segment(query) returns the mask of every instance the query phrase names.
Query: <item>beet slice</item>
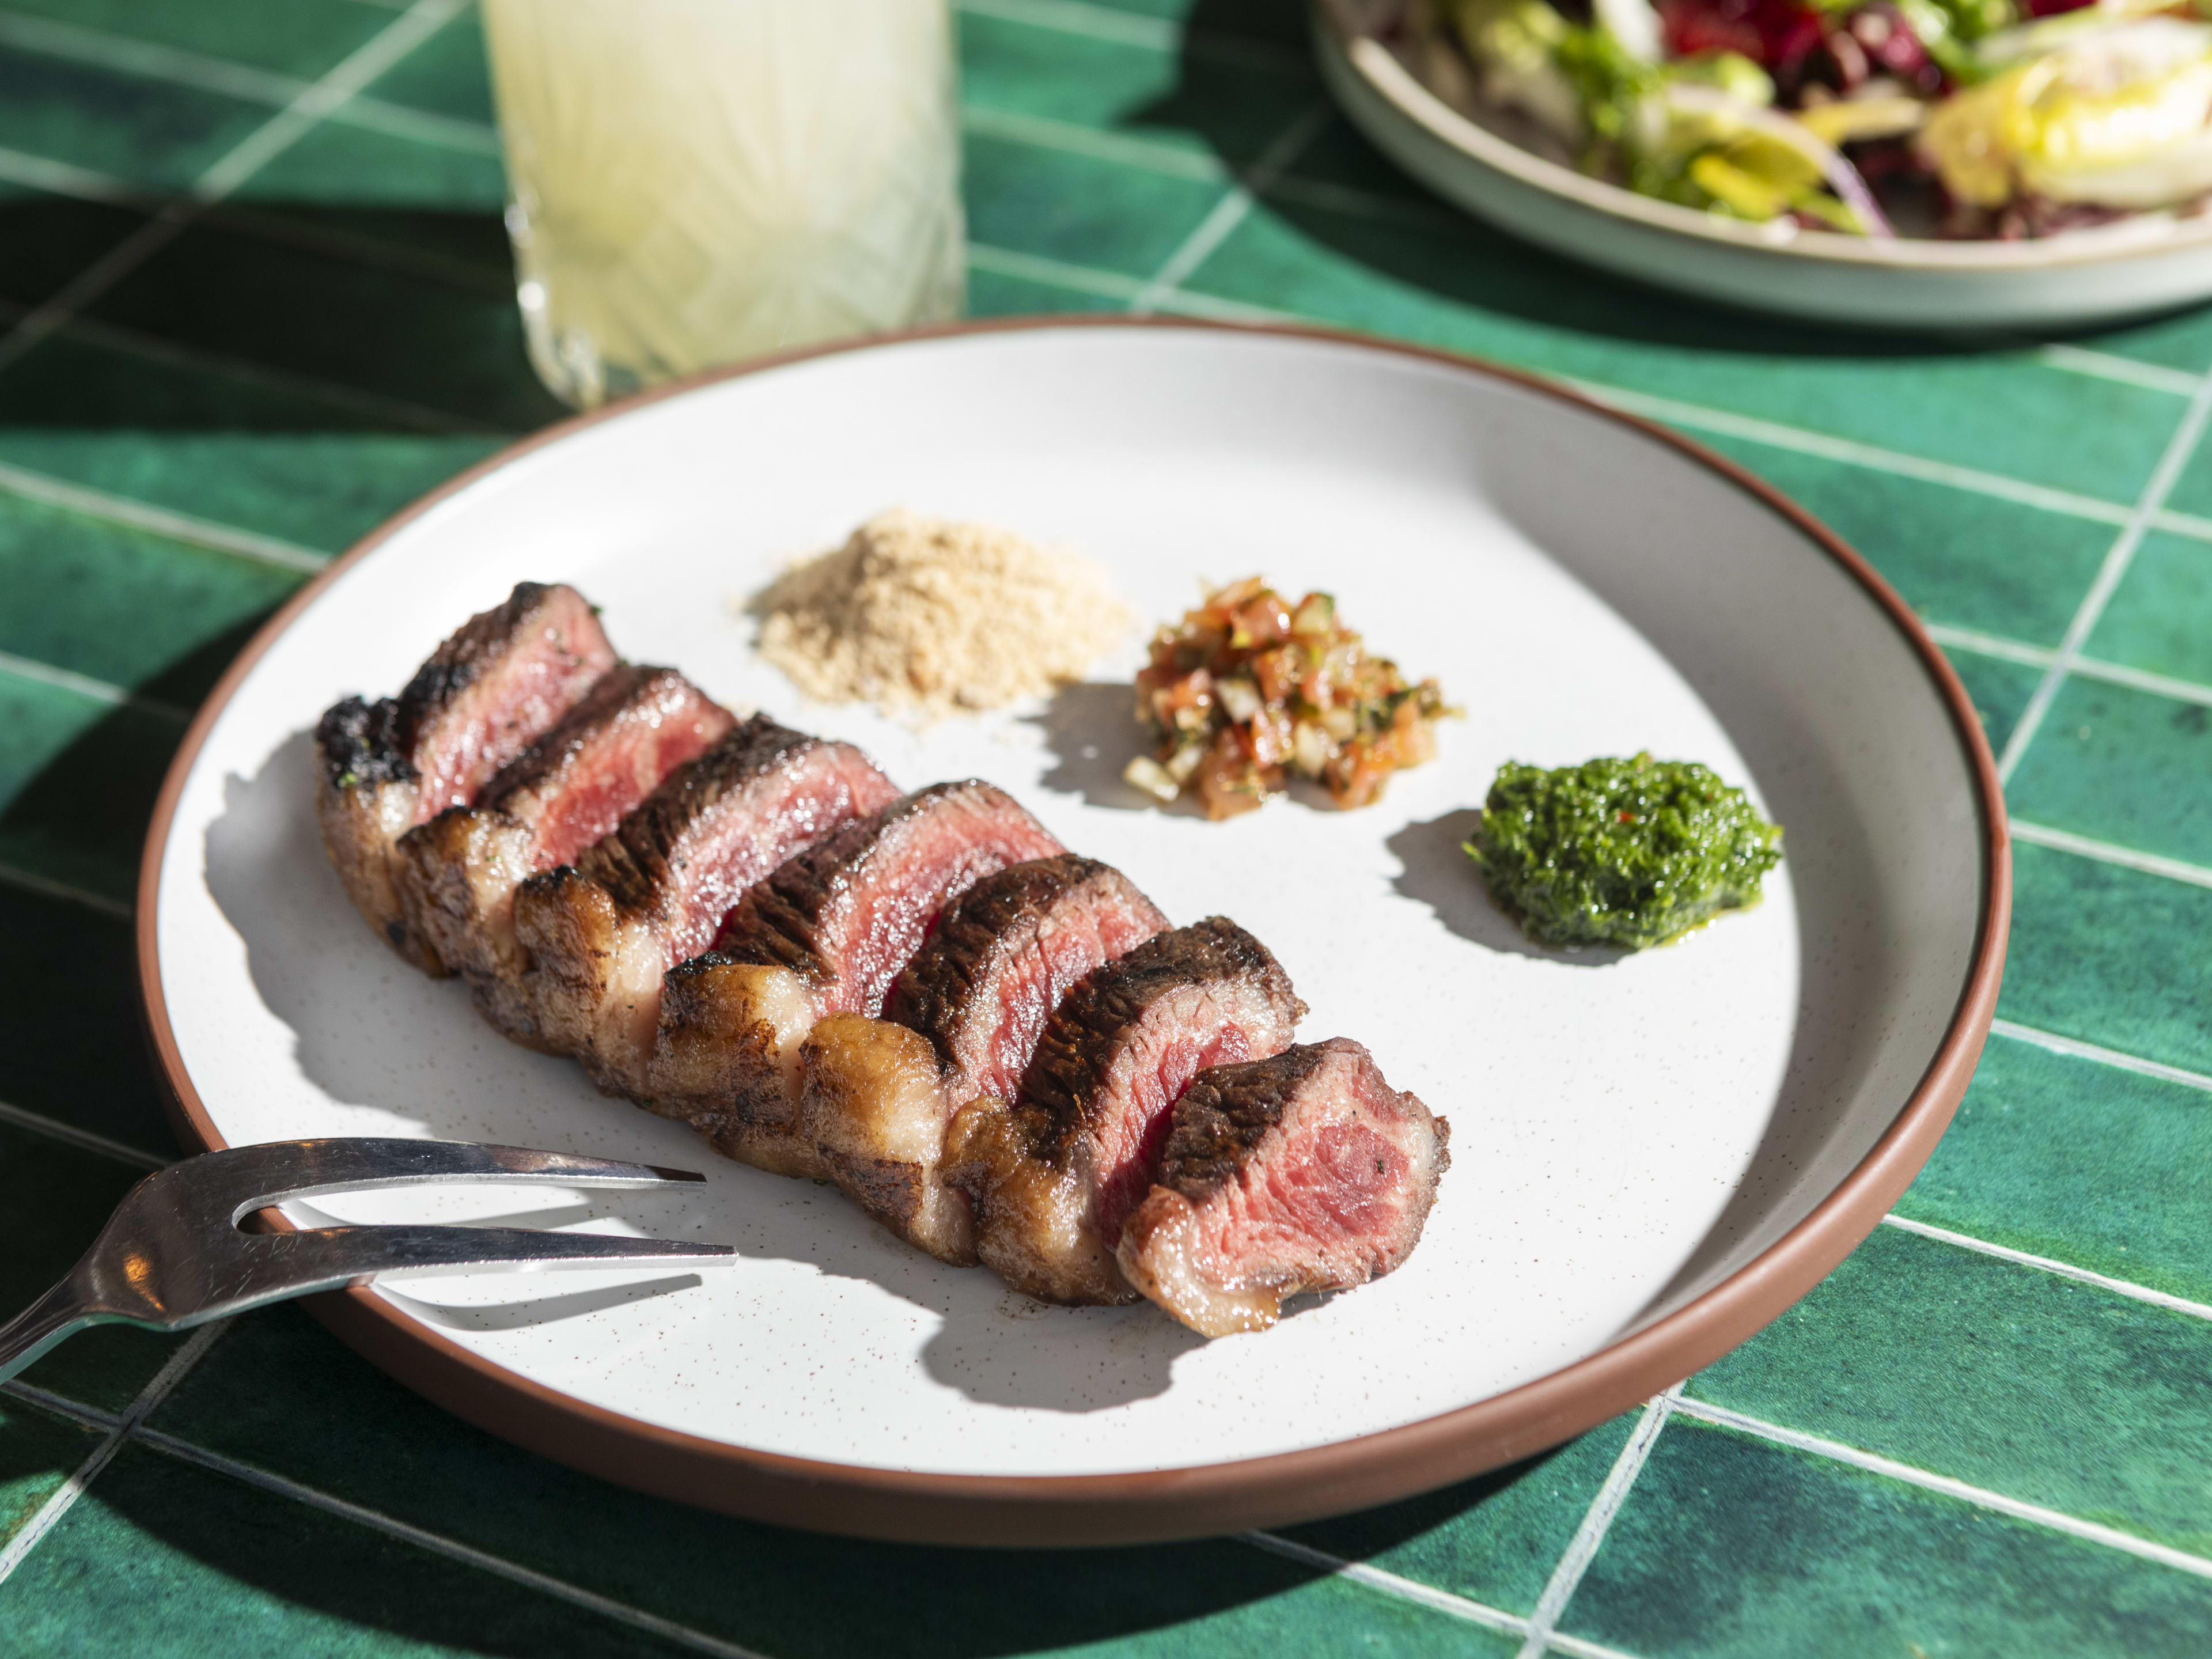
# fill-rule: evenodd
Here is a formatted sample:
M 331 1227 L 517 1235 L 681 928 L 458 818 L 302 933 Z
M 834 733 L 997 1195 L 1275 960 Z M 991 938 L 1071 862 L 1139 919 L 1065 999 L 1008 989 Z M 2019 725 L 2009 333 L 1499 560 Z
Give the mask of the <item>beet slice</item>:
M 513 916 L 514 889 L 531 874 L 566 863 L 617 827 L 671 772 L 724 737 L 734 718 L 672 668 L 623 665 L 605 674 L 565 717 L 489 781 L 474 805 L 452 807 L 400 837 L 399 896 L 409 925 L 443 961 L 468 979 L 480 1010 L 503 1034 L 534 1047 L 544 1043 L 520 980 L 527 962 L 515 938 Z
M 896 797 L 896 790 L 859 750 L 803 734 L 757 714 L 667 776 L 619 825 L 568 864 L 532 876 L 516 890 L 513 908 L 517 943 L 529 962 L 521 981 L 541 1042 L 557 1051 L 576 1054 L 599 1087 L 654 1106 L 648 1075 L 667 969 L 702 949 L 738 897 L 786 860 Z
M 719 1149 L 760 1167 L 820 1176 L 830 1173 L 819 1152 L 799 1133 L 799 1047 L 817 1020 L 831 1013 L 877 1014 L 893 979 L 919 947 L 945 903 L 1007 865 L 1060 853 L 1060 844 L 1003 790 L 973 780 L 933 786 L 896 801 L 870 819 L 851 823 L 781 866 L 746 895 L 725 923 L 715 948 L 669 974 L 652 1075 L 652 1092 L 711 1133 Z
M 1097 860 L 1066 854 L 1012 865 L 972 886 L 947 908 L 927 943 L 893 982 L 880 1020 L 836 1013 L 820 1020 L 802 1047 L 800 1106 L 804 1135 L 821 1151 L 840 1187 L 890 1229 L 944 1261 L 975 1261 L 972 1216 L 967 1198 L 938 1179 L 946 1126 L 956 1109 L 984 1095 L 1012 1099 L 1048 1018 L 1066 992 L 1086 975 L 1166 928 L 1166 919 L 1125 876 Z
M 450 806 L 468 805 L 492 776 L 561 718 L 617 660 L 589 602 L 568 586 L 523 582 L 502 604 L 471 618 L 427 659 L 397 699 L 346 698 L 326 712 L 318 725 L 317 814 L 328 856 L 356 909 L 402 957 L 434 975 L 451 970 L 408 923 L 392 847 L 401 834 Z
M 1209 1337 L 1265 1328 L 1276 1322 L 1283 1298 L 1301 1292 L 1348 1289 L 1394 1271 L 1417 1245 L 1449 1161 L 1449 1125 L 1414 1096 L 1391 1089 L 1364 1046 L 1340 1036 L 1249 1063 L 1218 1066 L 1198 1075 L 1176 1106 L 1156 1184 L 1123 1225 L 1116 1258 L 1127 1280 L 1185 1324 Z
M 975 1210 L 978 1255 L 1017 1288 L 1043 1300 L 1077 1304 L 1135 1301 L 1113 1257 L 1124 1217 L 1148 1191 L 1170 1109 L 1191 1079 L 1208 1066 L 1273 1055 L 1289 1045 L 1296 1021 L 1305 1012 L 1284 970 L 1258 939 L 1223 917 L 1152 938 L 1079 981 L 1047 1021 L 1015 1103 L 988 1097 L 962 1107 L 946 1132 L 944 1178 L 969 1194 Z

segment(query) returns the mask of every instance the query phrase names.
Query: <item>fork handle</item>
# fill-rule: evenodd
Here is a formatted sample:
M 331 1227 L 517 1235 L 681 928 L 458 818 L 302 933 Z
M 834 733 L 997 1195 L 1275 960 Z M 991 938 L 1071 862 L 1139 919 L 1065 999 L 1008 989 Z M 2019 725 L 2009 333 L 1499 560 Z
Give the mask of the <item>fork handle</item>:
M 86 1303 L 71 1279 L 64 1279 L 44 1294 L 35 1304 L 0 1327 L 0 1382 L 12 1378 L 64 1339 L 88 1326 L 113 1317 Z

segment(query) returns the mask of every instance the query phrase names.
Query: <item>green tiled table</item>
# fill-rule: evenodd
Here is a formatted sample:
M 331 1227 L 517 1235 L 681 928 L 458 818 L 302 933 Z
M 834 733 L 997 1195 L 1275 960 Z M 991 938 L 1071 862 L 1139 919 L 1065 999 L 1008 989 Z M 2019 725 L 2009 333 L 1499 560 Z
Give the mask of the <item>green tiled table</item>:
M 967 0 L 962 9 L 973 307 L 979 313 L 1136 308 L 1234 319 L 1301 317 L 1462 349 L 1558 376 L 1697 435 L 1796 495 L 1870 556 L 1950 649 L 2002 758 L 2020 842 L 2013 951 L 1996 1036 L 1955 1126 L 1889 1222 L 1795 1312 L 1680 1390 L 1547 1456 L 1435 1496 L 1276 1536 L 1091 1555 L 997 1556 L 848 1543 L 730 1522 L 602 1486 L 467 1429 L 390 1382 L 291 1309 L 174 1342 L 112 1329 L 71 1342 L 0 1395 L 0 1654 L 515 1653 L 1347 1655 L 2178 1656 L 2212 1653 L 2212 315 L 2193 314 L 2065 342 L 1878 339 L 1732 318 L 1584 273 L 1468 223 L 1390 172 L 1326 107 L 1290 0 Z M 154 791 L 189 712 L 260 617 L 332 554 L 422 490 L 559 411 L 524 366 L 501 221 L 501 181 L 475 18 L 456 0 L 5 0 L 0 25 L 0 1309 L 21 1305 L 68 1265 L 129 1182 L 174 1152 L 137 1042 L 129 931 L 133 866 Z

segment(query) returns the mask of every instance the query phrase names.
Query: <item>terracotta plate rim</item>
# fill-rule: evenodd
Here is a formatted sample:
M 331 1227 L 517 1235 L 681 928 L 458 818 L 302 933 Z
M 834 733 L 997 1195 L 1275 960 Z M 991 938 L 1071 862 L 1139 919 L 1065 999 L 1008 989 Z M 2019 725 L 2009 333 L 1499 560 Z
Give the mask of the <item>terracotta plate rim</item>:
M 640 1491 L 763 1522 L 902 1541 L 1021 1547 L 1117 1544 L 1202 1536 L 1320 1518 L 1431 1490 L 1548 1449 L 1664 1389 L 1748 1339 L 1810 1291 L 1876 1225 L 1931 1153 L 1970 1081 L 1995 1012 L 2009 922 L 2010 843 L 1996 766 L 1963 684 L 1902 599 L 1844 540 L 1769 485 L 1697 443 L 1539 378 L 1450 353 L 1328 329 L 1146 317 L 1029 318 L 950 325 L 779 354 L 692 376 L 554 425 L 466 470 L 364 537 L 293 596 L 252 638 L 200 708 L 168 769 L 148 833 L 137 890 L 136 946 L 146 1029 L 173 1126 L 188 1149 L 210 1152 L 227 1146 L 187 1075 L 163 994 L 158 938 L 162 862 L 184 785 L 215 724 L 256 662 L 336 579 L 434 506 L 525 455 L 606 419 L 704 386 L 801 362 L 921 341 L 1054 330 L 1150 329 L 1292 339 L 1409 358 L 1530 390 L 1638 432 L 1727 482 L 1800 531 L 1854 580 L 1912 647 L 1949 714 L 1975 781 L 1984 854 L 1978 938 L 1962 994 L 1930 1066 L 1875 1147 L 1812 1212 L 1756 1259 L 1674 1313 L 1581 1360 L 1514 1389 L 1421 1421 L 1316 1448 L 1219 1464 L 1103 1475 L 999 1476 L 915 1473 L 844 1465 L 758 1451 L 675 1431 L 580 1401 L 474 1355 L 362 1285 L 308 1300 L 308 1310 L 383 1370 L 474 1425 L 555 1460 Z

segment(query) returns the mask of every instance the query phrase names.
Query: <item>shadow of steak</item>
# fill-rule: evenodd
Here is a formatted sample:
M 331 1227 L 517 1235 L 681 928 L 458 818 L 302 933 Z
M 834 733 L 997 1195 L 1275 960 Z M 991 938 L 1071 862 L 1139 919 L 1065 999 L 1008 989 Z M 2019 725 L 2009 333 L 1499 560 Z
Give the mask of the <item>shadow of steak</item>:
M 1304 1012 L 1285 971 L 1261 943 L 1234 923 L 1218 917 L 1156 936 L 1091 974 L 1069 992 L 1048 1019 L 1014 1103 L 990 1097 L 962 1106 L 946 1133 L 944 1178 L 967 1193 L 975 1206 L 978 1255 L 1017 1288 L 1046 1301 L 1080 1304 L 1135 1301 L 1113 1257 L 1123 1218 L 1148 1191 L 1171 1108 L 1194 1075 L 1212 1066 L 1274 1055 L 1290 1044 L 1295 1022 Z
M 955 1109 L 982 1096 L 1013 1098 L 1047 1019 L 1068 990 L 1090 972 L 1167 928 L 1163 915 L 1117 870 L 1074 854 L 1013 864 L 973 885 L 947 908 L 934 932 L 892 984 L 880 1019 L 837 1013 L 822 1018 L 802 1048 L 800 1107 L 804 1136 L 821 1152 L 842 1188 L 895 1232 L 948 1262 L 974 1262 L 972 1215 L 966 1197 L 938 1178 L 946 1126 Z
M 1417 1245 L 1449 1159 L 1449 1124 L 1413 1096 L 1390 1089 L 1364 1046 L 1338 1037 L 1249 1063 L 1220 1066 L 1200 1074 L 1176 1106 L 1156 1184 L 1123 1225 L 1116 1260 L 1128 1281 L 1187 1325 L 1209 1337 L 1266 1328 L 1277 1322 L 1281 1301 L 1294 1293 L 1349 1289 L 1395 1270 Z
M 532 1046 L 545 1046 L 521 984 L 526 959 L 514 937 L 514 890 L 528 876 L 568 862 L 611 831 L 674 769 L 724 737 L 735 720 L 672 669 L 623 665 L 605 673 L 562 719 L 486 783 L 475 805 L 451 807 L 399 839 L 399 897 L 410 927 L 446 965 L 468 978 L 481 1012 L 505 1035 Z
M 501 605 L 472 617 L 425 660 L 398 698 L 372 702 L 349 697 L 331 708 L 318 725 L 317 812 L 327 854 L 356 908 L 404 957 L 432 974 L 449 971 L 433 948 L 410 928 L 400 896 L 393 846 L 400 836 L 449 807 L 469 805 L 493 776 L 562 716 L 617 660 L 592 608 L 572 587 L 524 582 Z
M 861 752 L 850 745 L 809 737 L 757 714 L 669 775 L 619 825 L 568 864 L 531 876 L 514 892 L 516 942 L 530 963 L 522 979 L 532 1016 L 546 1046 L 576 1054 L 599 1087 L 655 1106 L 647 1084 L 667 970 L 704 949 L 739 896 L 790 857 L 896 798 L 897 791 Z
M 901 799 L 870 819 L 851 823 L 784 865 L 746 895 L 725 923 L 714 950 L 670 973 L 651 1081 L 655 1096 L 685 1102 L 684 1112 L 730 1155 L 780 1172 L 827 1176 L 823 1158 L 799 1133 L 799 1045 L 819 1018 L 832 1013 L 877 1014 L 894 978 L 921 945 L 944 907 L 977 882 L 1012 864 L 1059 854 L 1060 844 L 1003 790 L 971 780 L 933 786 Z

